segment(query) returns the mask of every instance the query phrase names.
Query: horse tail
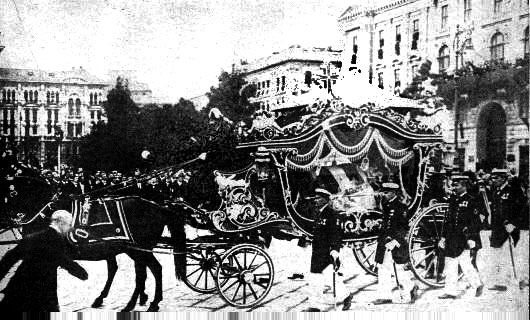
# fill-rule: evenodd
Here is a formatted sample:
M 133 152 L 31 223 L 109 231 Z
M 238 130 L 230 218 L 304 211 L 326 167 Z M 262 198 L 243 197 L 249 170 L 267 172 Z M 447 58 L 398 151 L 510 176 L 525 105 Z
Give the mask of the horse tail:
M 173 222 L 173 226 L 170 231 L 173 244 L 174 250 L 177 254 L 174 255 L 175 274 L 177 280 L 183 280 L 186 276 L 186 239 L 185 226 L 184 219 L 177 219 Z

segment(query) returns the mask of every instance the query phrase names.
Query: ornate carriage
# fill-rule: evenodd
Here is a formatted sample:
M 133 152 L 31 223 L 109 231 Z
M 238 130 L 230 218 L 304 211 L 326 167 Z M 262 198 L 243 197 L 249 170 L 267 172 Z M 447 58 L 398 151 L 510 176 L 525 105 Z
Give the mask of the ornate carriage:
M 241 130 L 241 140 L 238 147 L 252 154 L 254 162 L 238 171 L 224 172 L 216 171 L 215 175 L 222 201 L 219 209 L 206 213 L 214 231 L 231 238 L 255 231 L 282 239 L 303 238 L 311 240 L 315 214 L 313 203 L 316 188 L 323 188 L 331 192 L 332 208 L 339 212 L 344 244 L 352 249 L 359 264 L 369 274 L 376 275 L 375 253 L 378 233 L 382 219 L 378 190 L 382 182 L 395 181 L 401 186 L 402 200 L 408 205 L 410 266 L 418 279 L 430 286 L 442 286 L 444 281 L 440 276 L 440 261 L 437 246 L 447 206 L 425 197 L 429 184 L 430 170 L 436 161 L 435 155 L 442 143 L 441 126 L 432 116 L 439 111 L 427 112 L 419 108 L 392 108 L 369 103 L 354 107 L 344 103 L 342 99 L 318 100 L 313 104 L 271 119 L 268 115 L 266 125 L 256 126 L 247 131 Z M 216 288 L 201 285 L 203 278 L 194 280 L 195 290 L 205 292 L 217 290 L 231 305 L 248 306 L 260 303 L 264 296 L 253 292 L 248 301 L 236 285 L 228 287 L 222 275 L 232 274 L 232 270 L 239 274 L 240 283 L 249 288 L 263 280 L 263 293 L 267 294 L 273 281 L 274 269 L 265 251 L 259 252 L 269 273 L 264 277 L 246 266 L 246 259 L 258 254 L 255 246 L 250 256 L 236 247 L 224 255 L 221 262 L 210 264 L 212 269 L 218 268 Z M 191 259 L 203 263 L 207 260 L 196 256 Z M 286 122 L 282 127 L 280 121 Z

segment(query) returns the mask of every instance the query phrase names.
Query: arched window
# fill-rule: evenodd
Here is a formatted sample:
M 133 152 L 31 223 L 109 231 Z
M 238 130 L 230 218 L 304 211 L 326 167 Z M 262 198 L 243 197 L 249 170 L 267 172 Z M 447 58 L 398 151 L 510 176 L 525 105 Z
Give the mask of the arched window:
M 93 102 L 93 95 L 91 92 L 89 96 L 90 98 L 90 105 L 91 105 L 95 104 Z
M 11 99 L 13 103 L 16 102 L 16 94 L 15 90 L 12 90 L 11 95 L 12 99 Z
M 57 105 L 59 102 L 59 92 L 56 92 L 56 100 L 55 98 Z
M 11 100 L 11 91 L 9 90 L 7 90 L 7 97 L 6 101 L 9 103 Z
M 6 90 L 4 89 L 2 89 L 2 102 L 6 102 Z
M 439 72 L 446 72 L 449 67 L 450 60 L 449 49 L 447 45 L 444 45 L 440 48 L 439 53 L 438 59 L 439 65 Z
M 26 89 L 24 92 L 24 98 L 25 102 L 28 102 L 28 93 Z
M 35 90 L 34 93 L 34 101 L 38 103 L 38 91 Z
M 101 104 L 102 98 L 102 93 L 99 93 L 98 104 L 98 105 Z
M 94 105 L 97 105 L 98 104 L 98 100 L 97 93 L 94 93 Z
M 311 71 L 307 71 L 305 72 L 305 76 L 304 83 L 309 87 L 311 87 L 312 78 L 312 74 Z
M 523 40 L 524 44 L 524 53 L 525 55 L 529 53 L 530 53 L 530 47 L 528 45 L 528 28 L 527 26 L 525 30 L 524 28 L 524 36 Z
M 48 105 L 50 102 L 50 93 L 48 90 L 46 94 L 46 99 Z
M 498 32 L 492 36 L 491 41 L 491 48 L 490 46 L 491 54 L 491 59 L 499 61 L 504 59 L 504 36 L 502 33 Z
M 78 98 L 77 97 L 75 104 L 75 113 L 78 117 L 80 115 L 81 111 L 81 100 Z
M 29 93 L 29 102 L 33 102 L 33 91 L 30 90 Z
M 73 115 L 74 111 L 73 107 L 74 105 L 73 99 L 71 97 L 68 101 L 68 113 L 69 115 Z

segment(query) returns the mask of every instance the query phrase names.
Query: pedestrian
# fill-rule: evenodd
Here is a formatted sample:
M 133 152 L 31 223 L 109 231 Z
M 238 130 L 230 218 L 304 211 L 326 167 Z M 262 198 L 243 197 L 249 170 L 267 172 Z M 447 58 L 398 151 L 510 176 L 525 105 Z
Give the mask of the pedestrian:
M 493 276 L 492 280 L 494 284 L 489 290 L 494 290 L 503 291 L 507 290 L 507 283 L 511 280 L 517 280 L 512 278 L 512 268 L 515 266 L 510 266 L 513 255 L 513 249 L 517 244 L 520 236 L 519 223 L 522 217 L 523 195 L 518 189 L 509 185 L 508 180 L 508 171 L 505 169 L 494 169 L 491 173 L 491 177 L 494 189 L 493 188 L 491 223 L 491 229 L 490 246 L 494 249 L 495 253 Z
M 383 199 L 382 202 L 383 220 L 377 242 L 375 261 L 378 265 L 378 274 L 377 299 L 372 302 L 376 305 L 392 303 L 392 290 L 396 285 L 396 280 L 392 281 L 392 275 L 396 276 L 396 272 L 400 283 L 403 287 L 403 291 L 407 294 L 407 299 L 410 303 L 414 303 L 417 297 L 418 286 L 411 279 L 412 275 L 404 270 L 404 265 L 409 261 L 408 246 L 405 239 L 408 231 L 407 206 L 399 200 L 398 195 L 400 188 L 397 183 L 387 182 L 382 184 L 381 190 Z
M 83 280 L 88 278 L 87 272 L 67 255 L 67 244 L 66 235 L 72 227 L 72 216 L 68 211 L 59 210 L 52 213 L 50 226 L 44 230 L 27 236 L 14 248 L 6 253 L 0 262 L 0 279 L 3 279 L 12 266 L 19 260 L 23 260 L 3 292 L 5 297 L 0 302 L 0 310 L 21 312 L 28 311 L 43 311 L 50 312 L 59 311 L 59 306 L 57 294 L 57 268 L 61 267 L 65 269 L 71 274 Z
M 347 310 L 351 307 L 352 295 L 345 290 L 343 282 L 336 279 L 333 274 L 340 265 L 339 257 L 339 253 L 341 246 L 342 234 L 342 230 L 339 224 L 338 213 L 332 209 L 330 198 L 332 194 L 328 191 L 322 188 L 316 188 L 314 201 L 316 209 L 318 210 L 318 217 L 315 221 L 313 236 L 310 272 L 308 276 L 308 281 L 309 303 L 311 307 L 305 310 L 311 312 L 320 312 L 325 301 L 324 297 L 318 293 L 324 292 L 324 288 L 331 285 L 337 287 L 332 289 L 336 294 L 335 299 L 343 300 L 343 310 Z M 331 284 L 333 278 L 335 278 L 335 283 Z
M 475 291 L 475 296 L 478 297 L 482 294 L 483 286 L 477 271 L 473 266 L 471 262 L 471 250 L 477 250 L 481 248 L 480 231 L 480 219 L 476 212 L 477 211 L 476 200 L 468 191 L 469 185 L 469 180 L 468 176 L 456 174 L 452 176 L 452 187 L 454 192 L 449 201 L 449 207 L 445 222 L 444 229 L 438 245 L 444 251 L 445 261 L 444 271 L 446 275 L 445 293 L 438 298 L 443 299 L 455 299 L 459 296 L 457 287 L 459 266 L 472 287 Z

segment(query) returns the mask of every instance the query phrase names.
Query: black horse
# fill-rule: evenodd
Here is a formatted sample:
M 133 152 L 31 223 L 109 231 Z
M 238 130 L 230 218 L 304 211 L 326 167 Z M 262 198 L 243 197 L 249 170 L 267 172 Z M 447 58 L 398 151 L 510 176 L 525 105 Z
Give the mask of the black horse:
M 98 261 L 107 260 L 108 276 L 105 286 L 100 294 L 93 303 L 91 307 L 100 307 L 107 296 L 118 267 L 115 255 L 125 253 L 135 262 L 136 286 L 131 298 L 123 310 L 128 311 L 133 310 L 139 297 L 141 306 L 146 303 L 148 297 L 145 293 L 146 268 L 150 269 L 154 276 L 156 285 L 155 296 L 147 311 L 158 311 L 158 305 L 162 298 L 162 267 L 151 251 L 160 240 L 165 226 L 170 230 L 171 236 L 170 243 L 176 252 L 184 253 L 186 248 L 186 238 L 184 228 L 184 219 L 174 212 L 154 202 L 134 196 L 108 198 L 98 203 L 115 204 L 120 212 L 122 219 L 121 223 L 126 226 L 128 238 L 121 239 L 111 239 L 104 237 L 92 239 L 75 228 L 79 217 L 74 222 L 74 230 L 78 235 L 70 235 L 70 240 L 75 239 L 79 240 L 72 243 L 72 257 L 76 260 Z M 71 204 L 80 204 L 84 202 L 62 197 L 57 197 L 56 189 L 36 174 L 34 175 L 16 176 L 4 182 L 3 199 L 1 214 L 23 226 L 23 234 L 28 234 L 41 229 L 49 224 L 49 218 L 55 209 L 73 210 L 76 206 Z M 109 216 L 108 206 L 98 205 L 96 200 L 89 210 L 84 210 L 84 214 L 94 217 Z M 185 278 L 185 254 L 176 254 L 174 258 L 176 275 L 177 279 Z

